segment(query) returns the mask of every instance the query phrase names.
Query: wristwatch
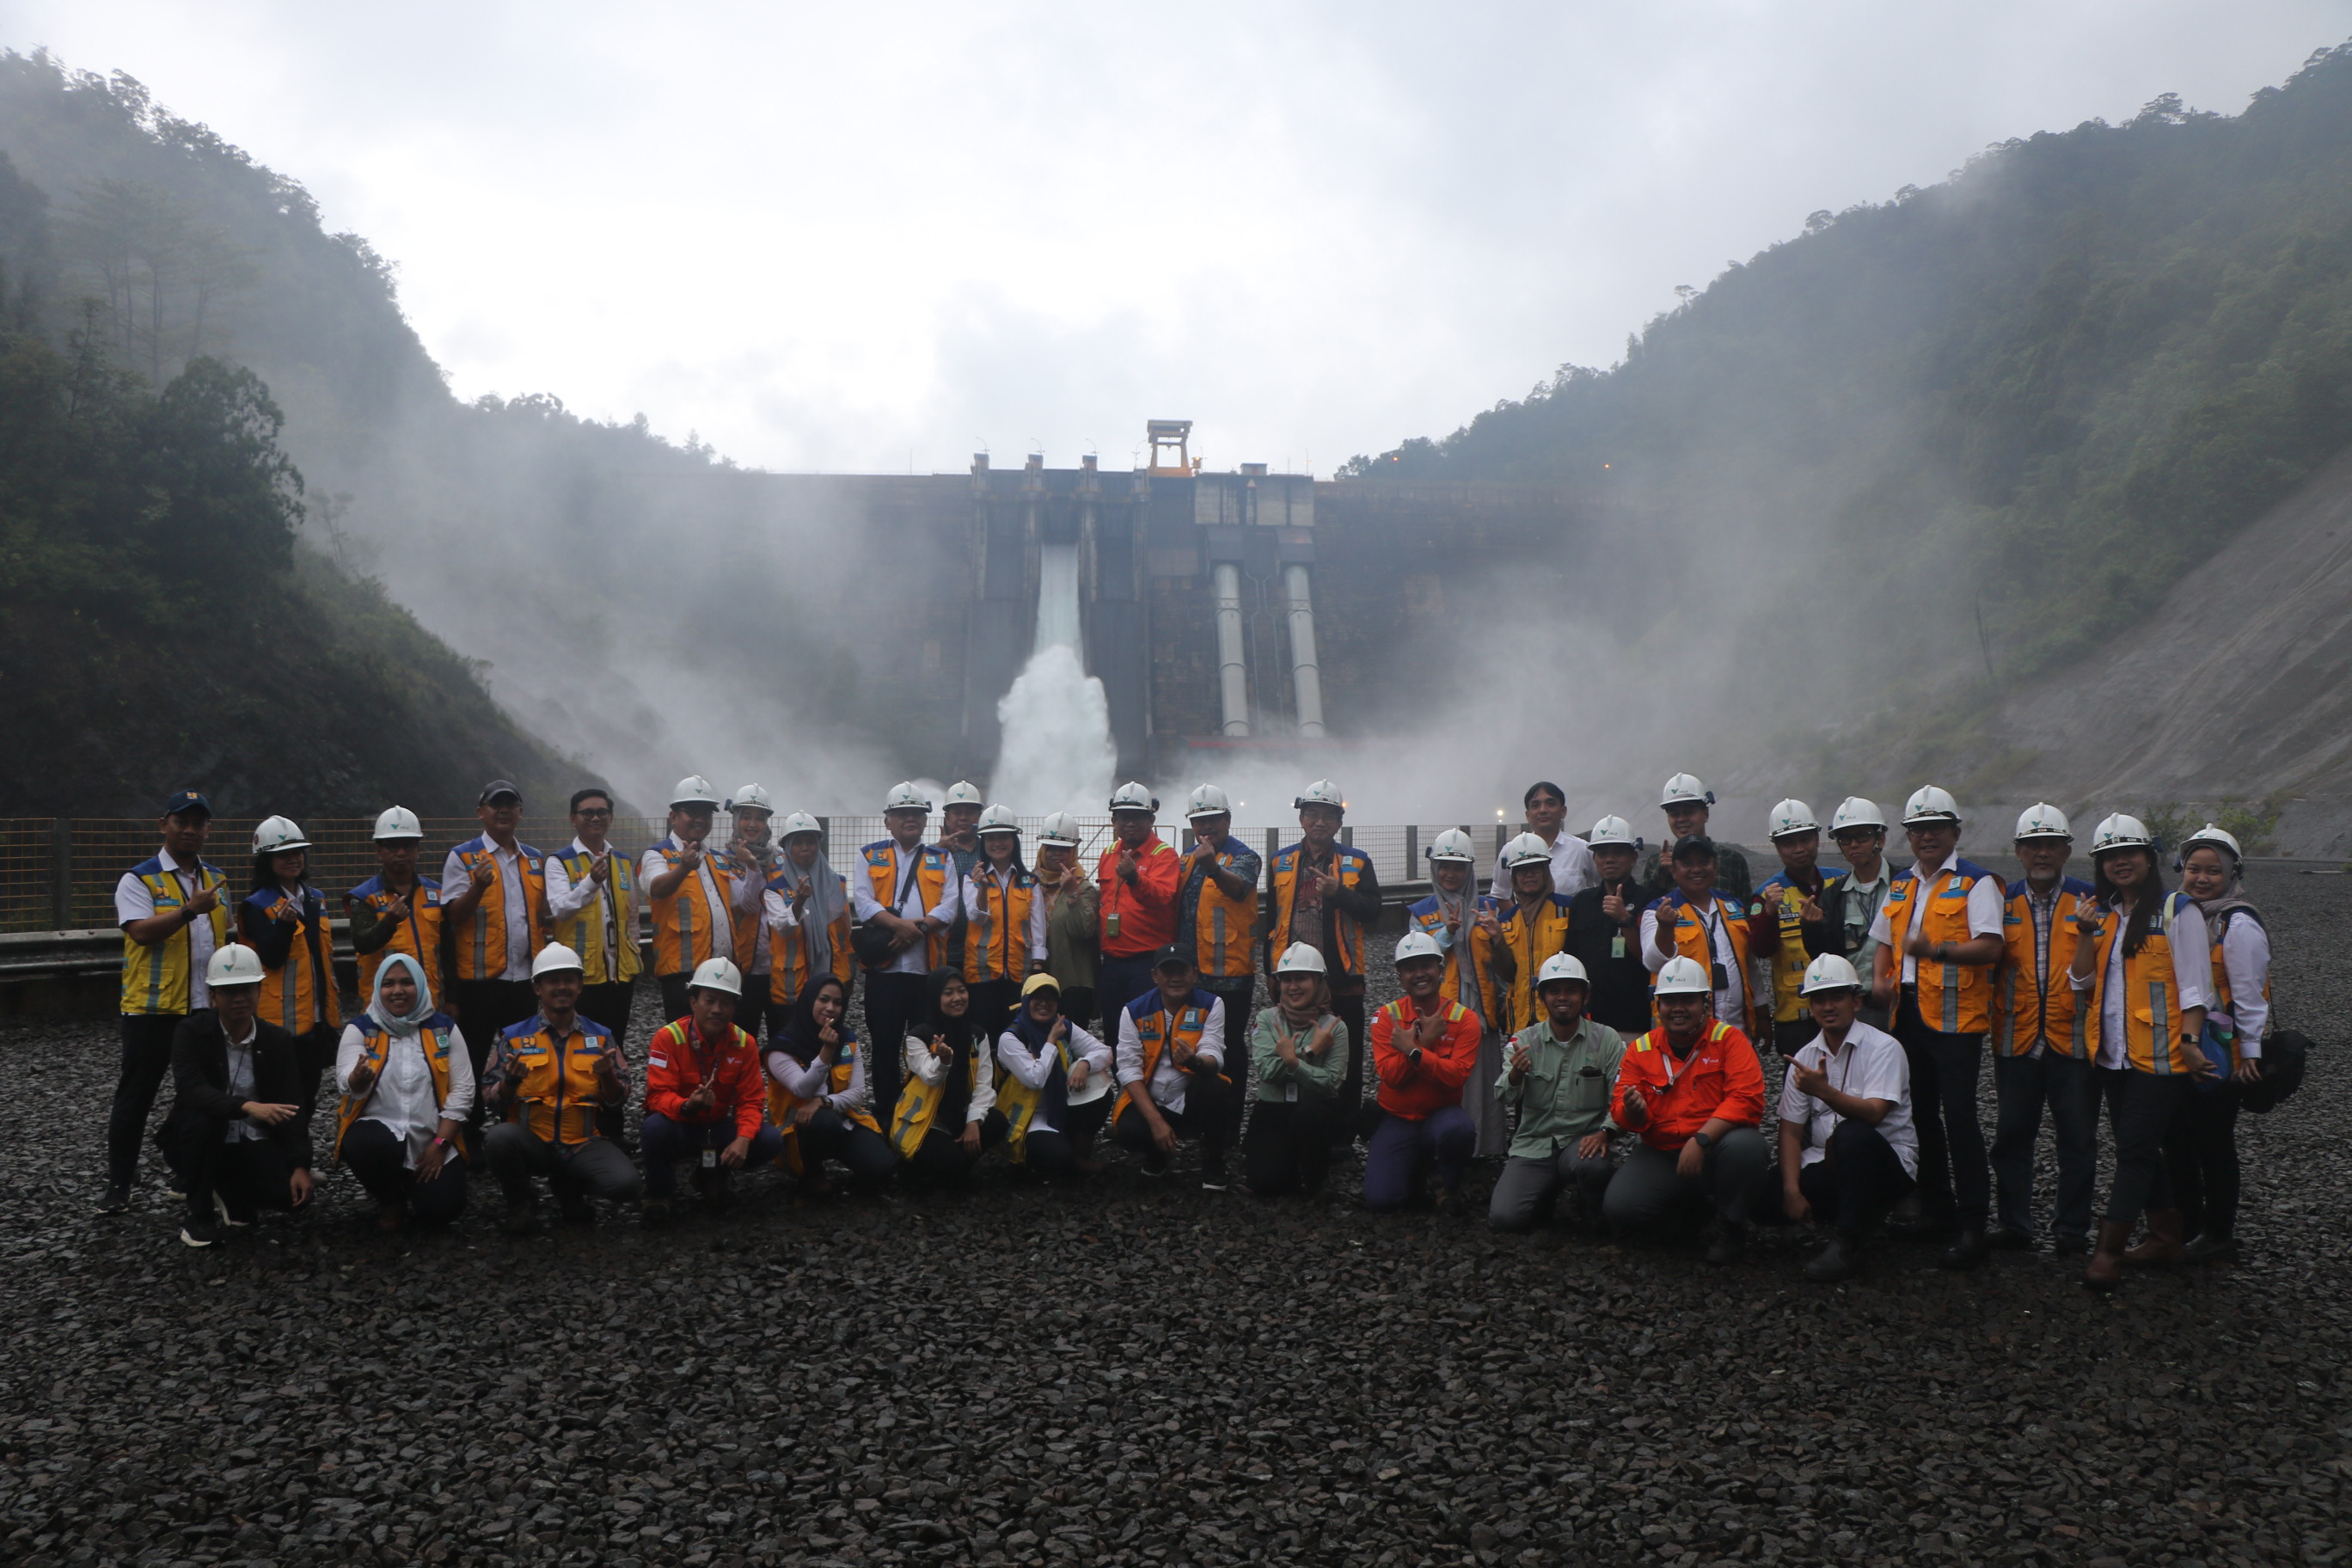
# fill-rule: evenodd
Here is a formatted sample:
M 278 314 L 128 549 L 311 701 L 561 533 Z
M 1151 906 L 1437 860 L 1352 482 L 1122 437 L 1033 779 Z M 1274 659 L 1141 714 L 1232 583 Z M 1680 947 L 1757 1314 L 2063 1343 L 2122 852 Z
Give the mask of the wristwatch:
M 1714 1139 L 1702 1130 L 1694 1135 L 1693 1141 L 1704 1151 L 1711 1150 L 1714 1145 Z

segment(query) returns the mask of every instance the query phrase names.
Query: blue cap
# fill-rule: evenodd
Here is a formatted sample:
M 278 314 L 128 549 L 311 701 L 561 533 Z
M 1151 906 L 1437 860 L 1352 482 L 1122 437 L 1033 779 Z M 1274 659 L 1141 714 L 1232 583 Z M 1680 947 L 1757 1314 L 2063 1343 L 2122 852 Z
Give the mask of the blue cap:
M 201 811 L 208 817 L 214 813 L 205 795 L 193 790 L 181 790 L 167 797 L 161 811 L 163 816 L 174 816 L 190 811 Z

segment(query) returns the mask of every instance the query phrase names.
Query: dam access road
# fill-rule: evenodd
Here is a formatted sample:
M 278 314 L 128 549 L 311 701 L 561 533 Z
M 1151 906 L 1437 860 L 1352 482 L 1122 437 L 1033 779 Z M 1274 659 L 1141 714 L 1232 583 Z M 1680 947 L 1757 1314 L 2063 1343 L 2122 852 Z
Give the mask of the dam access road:
M 1692 1254 L 1627 1251 L 1561 1228 L 1515 1240 L 1427 1211 L 1378 1220 L 1355 1207 L 1352 1161 L 1324 1201 L 1268 1205 L 1177 1178 L 1150 1185 L 1124 1158 L 1087 1192 L 1038 1192 L 990 1167 L 968 1195 L 804 1202 L 764 1174 L 732 1215 L 649 1235 L 620 1218 L 514 1242 L 497 1233 L 488 1191 L 452 1231 L 383 1237 L 347 1173 L 328 1179 L 318 1209 L 199 1255 L 179 1246 L 152 1185 L 122 1220 L 91 1215 L 115 1047 L 111 1024 L 8 1026 L 0 1047 L 16 1108 L 0 1156 L 0 1559 L 15 1563 L 522 1564 L 1115 1563 L 1514 1564 L 1748 1562 L 2194 1563 L 2342 1562 L 2352 1541 L 2352 1078 L 2344 1052 L 2352 879 L 2259 871 L 2249 882 L 2275 934 L 2280 1012 L 2318 1042 L 2305 1089 L 2271 1117 L 2244 1119 L 2246 1262 L 2134 1279 L 2110 1300 L 2078 1287 L 2079 1260 L 2004 1254 L 1976 1276 L 1943 1275 L 1924 1246 L 1885 1247 L 1849 1286 L 1808 1286 L 1796 1237 L 1768 1233 L 1737 1269 L 1710 1271 Z

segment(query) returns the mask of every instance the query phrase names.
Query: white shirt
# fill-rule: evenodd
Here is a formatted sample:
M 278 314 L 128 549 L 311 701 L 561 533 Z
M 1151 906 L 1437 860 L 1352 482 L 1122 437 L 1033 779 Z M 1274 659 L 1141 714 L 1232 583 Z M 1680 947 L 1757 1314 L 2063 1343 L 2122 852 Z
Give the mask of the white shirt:
M 2206 1006 L 2210 1001 L 2210 946 L 2201 912 L 2192 901 L 2183 900 L 2167 933 L 2177 995 L 2172 1005 L 2176 1016 L 2190 1008 Z M 2116 1068 L 2127 1066 L 2124 934 L 2128 923 L 2127 914 L 2117 919 L 2116 939 L 2110 943 L 2102 997 L 2100 1046 L 2096 1060 L 2098 1067 Z M 2093 989 L 2092 979 L 2074 982 L 2078 992 Z
M 1042 1090 L 1050 1077 L 1055 1052 L 1042 1050 L 1034 1053 L 1009 1028 L 997 1040 L 997 1057 L 1000 1064 L 1028 1089 Z M 1113 1054 L 1109 1046 L 1071 1021 L 1066 1033 L 1070 1057 L 1087 1064 L 1090 1080 L 1113 1071 Z M 1053 1121 L 1050 1108 L 1041 1101 L 1029 1127 L 1030 1131 L 1060 1131 Z
M 1723 900 L 1714 898 L 1706 921 L 1715 963 L 1719 966 L 1727 983 L 1713 993 L 1717 1021 L 1746 1030 L 1746 978 L 1728 933 L 1729 916 L 1726 914 Z M 1643 910 L 1638 935 L 1643 961 L 1649 973 L 1656 973 L 1675 953 L 1659 953 L 1655 945 L 1658 925 L 1658 910 L 1654 907 Z M 1668 898 L 1682 897 L 1678 892 Z
M 848 885 L 854 913 L 860 921 L 869 921 L 887 910 L 911 921 L 926 915 L 951 925 L 961 907 L 960 883 L 950 868 L 939 905 L 929 910 L 921 910 L 916 873 L 924 847 L 919 843 L 911 850 L 893 841 L 894 888 L 899 896 L 887 907 L 875 897 L 871 868 L 863 853 L 858 854 L 848 874 Z M 884 973 L 920 974 L 929 972 L 928 942 L 918 942 L 894 957 Z M 940 850 L 945 858 L 950 852 Z
M 209 960 L 215 949 L 210 917 L 198 917 L 187 926 L 190 943 L 190 1011 L 209 1007 L 209 994 L 206 977 Z M 156 913 L 152 890 L 135 875 L 126 872 L 116 885 L 114 899 L 119 926 L 151 918 Z M 173 875 L 180 884 L 184 901 L 196 891 L 193 880 L 199 868 L 194 864 L 182 864 L 166 849 L 159 848 L 157 858 L 165 872 Z
M 2270 1024 L 2270 1005 L 2264 994 L 2272 957 L 2267 933 L 2260 921 L 2250 914 L 2242 914 L 2228 922 L 2221 940 L 2222 964 L 2231 994 L 2231 1020 L 2238 1035 L 2238 1054 L 2252 1060 L 2261 1058 L 2263 1041 Z
M 593 903 L 598 906 L 596 924 L 601 933 L 604 973 L 612 976 L 618 969 L 616 913 L 605 884 L 590 876 L 575 886 L 561 859 L 551 856 L 544 862 L 547 900 L 551 915 L 557 921 L 568 920 Z M 593 856 L 593 852 L 576 836 L 566 853 Z M 627 935 L 635 942 L 634 931 Z
M 801 1100 L 822 1097 L 824 1103 L 845 1117 L 866 1109 L 868 1099 L 866 1068 L 866 1047 L 859 1041 L 854 1050 L 850 1080 L 845 1089 L 835 1093 L 828 1090 L 831 1069 L 823 1059 L 822 1052 L 814 1053 L 804 1068 L 787 1051 L 769 1050 L 763 1058 L 771 1079 Z
M 448 1073 L 449 1093 L 446 1104 L 436 1104 L 431 1072 L 419 1035 L 392 1036 L 386 1058 L 358 1120 L 381 1123 L 404 1141 L 404 1164 L 412 1170 L 443 1119 L 462 1123 L 471 1115 L 477 1091 L 470 1059 L 463 1037 L 453 1025 L 449 1031 Z M 340 1040 L 334 1079 L 339 1093 L 349 1095 L 352 1077 L 365 1056 L 365 1039 L 356 1023 L 346 1026 Z
M 903 1060 L 906 1074 L 935 1088 L 944 1080 L 950 1064 L 936 1058 L 924 1041 L 910 1034 L 904 1041 Z M 994 1066 L 986 1054 L 986 1041 L 976 1041 L 976 1047 L 982 1054 L 966 1115 L 967 1122 L 981 1122 L 995 1104 Z
M 506 940 L 507 963 L 498 979 L 529 982 L 530 957 L 529 915 L 521 875 L 519 849 L 503 847 L 485 834 L 478 836 L 491 856 L 500 881 Z M 446 857 L 441 878 L 445 901 L 459 898 L 471 887 L 467 868 L 455 847 Z
M 995 934 L 982 922 L 989 907 L 979 885 L 979 879 L 985 877 L 994 881 L 1000 893 L 1010 891 L 1011 872 L 1001 872 L 983 862 L 950 889 L 940 906 L 950 922 L 959 911 L 971 924 L 967 943 L 975 940 L 992 945 Z M 1030 957 L 1042 963 L 1047 956 L 1045 889 L 1041 886 L 1034 889 L 1026 921 L 1026 943 Z M 1014 977 L 1020 977 L 1017 965 Z
M 1969 937 L 2002 936 L 2006 890 L 1997 878 L 1988 875 L 1978 879 L 1969 889 L 1967 900 Z M 1920 930 L 1926 900 L 1934 896 L 1946 872 L 1956 867 L 1959 858 L 1956 850 L 1951 859 L 1931 871 L 1920 863 L 1904 875 L 1916 875 L 1921 889 L 1914 897 L 1915 909 L 1908 930 L 1915 934 Z M 1885 903 L 1871 923 L 1869 939 L 1882 947 L 1891 940 L 1891 925 Z M 1904 985 L 1916 984 L 1917 956 L 1907 953 L 1902 954 L 1899 981 Z
M 710 955 L 740 963 L 734 951 L 733 912 L 760 913 L 766 879 L 760 874 L 736 874 L 728 895 L 721 897 L 711 864 L 711 851 L 707 847 L 690 877 L 691 887 L 683 883 L 671 894 L 672 898 L 696 897 L 702 905 L 710 936 Z M 680 852 L 685 847 L 673 833 L 646 850 L 639 862 L 638 879 L 641 896 L 651 903 L 653 880 L 674 870 L 663 851 Z
M 226 1054 L 227 1075 L 226 1092 L 234 1100 L 242 1103 L 252 1102 L 257 1098 L 254 1049 L 257 1035 L 257 1022 L 247 1026 L 247 1033 L 240 1039 L 228 1037 Z M 237 1117 L 228 1122 L 225 1142 L 258 1141 L 264 1136 L 262 1130 L 249 1117 Z
M 1174 1053 L 1164 1043 L 1148 1089 L 1152 1100 L 1160 1108 L 1181 1115 L 1190 1073 L 1174 1064 Z M 1121 1008 L 1117 1058 L 1119 1085 L 1123 1089 L 1142 1079 L 1143 1049 L 1132 1010 Z M 1199 1057 L 1223 1067 L 1225 1012 L 1222 999 L 1212 994 L 1198 1051 Z M 1160 1000 L 1156 988 L 1149 994 L 1156 1001 Z
M 1563 831 L 1550 845 L 1550 863 L 1553 890 L 1562 898 L 1573 898 L 1577 892 L 1600 881 L 1596 864 L 1587 841 Z M 1512 893 L 1510 877 L 1498 849 L 1490 883 L 1490 890 L 1495 897 L 1507 900 Z
M 1824 1068 L 1831 1088 L 1849 1096 L 1893 1102 L 1875 1128 L 1895 1152 L 1907 1175 L 1917 1174 L 1917 1133 L 1914 1123 L 1907 1060 L 1902 1046 L 1893 1037 L 1858 1019 L 1853 1026 L 1842 1048 L 1832 1059 L 1824 1037 L 1818 1035 L 1797 1052 L 1781 1090 L 1779 1114 L 1780 1121 L 1808 1127 L 1807 1143 L 1801 1153 L 1801 1165 L 1811 1165 L 1823 1158 L 1829 1139 L 1844 1116 L 1823 1101 L 1799 1089 L 1795 1068 Z

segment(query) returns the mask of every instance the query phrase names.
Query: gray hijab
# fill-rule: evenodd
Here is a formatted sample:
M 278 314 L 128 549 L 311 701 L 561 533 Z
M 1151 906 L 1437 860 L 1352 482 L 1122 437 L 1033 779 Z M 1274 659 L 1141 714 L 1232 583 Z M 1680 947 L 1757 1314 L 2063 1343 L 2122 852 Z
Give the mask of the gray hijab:
M 821 844 L 813 866 L 804 874 L 787 851 L 783 854 L 781 870 L 768 884 L 788 901 L 805 881 L 810 887 L 807 903 L 797 918 L 809 943 L 812 976 L 829 972 L 834 968 L 833 927 L 847 907 L 842 879 L 832 869 Z

